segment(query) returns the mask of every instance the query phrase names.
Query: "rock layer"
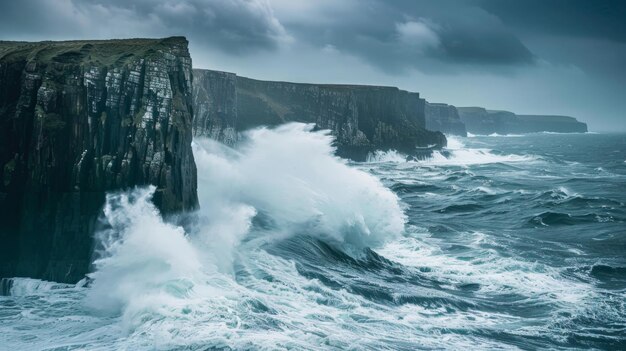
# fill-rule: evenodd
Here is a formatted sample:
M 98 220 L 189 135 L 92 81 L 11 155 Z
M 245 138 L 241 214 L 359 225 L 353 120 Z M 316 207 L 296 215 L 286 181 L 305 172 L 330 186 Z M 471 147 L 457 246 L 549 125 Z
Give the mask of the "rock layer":
M 195 117 L 194 116 L 193 131 L 194 136 L 208 137 L 222 142 L 228 145 L 233 145 L 237 139 L 236 127 L 237 115 L 236 80 L 237 78 L 235 74 L 225 72 L 204 70 L 194 70 L 193 100 Z
M 88 271 L 93 243 L 92 235 L 107 192 L 148 184 L 156 185 L 155 204 L 166 214 L 195 208 L 197 204 L 195 165 L 191 148 L 192 129 L 191 62 L 185 38 L 175 37 L 164 39 L 147 39 L 26 43 L 18 42 L 0 42 L 0 241 L 0 277 L 25 276 L 65 282 L 76 282 Z
M 580 122 L 574 117 L 555 115 L 517 115 L 520 125 L 519 130 L 523 133 L 546 132 L 575 133 L 584 133 L 588 131 L 586 123 Z
M 457 107 L 461 119 L 466 126 L 467 132 L 474 134 L 478 134 L 487 135 L 495 133 L 500 134 L 517 134 L 539 132 L 580 133 L 587 132 L 587 124 L 577 121 L 574 117 L 562 116 L 538 115 L 517 115 L 513 112 L 505 111 L 488 110 L 481 107 Z
M 451 105 L 440 103 L 432 103 L 426 102 L 425 113 L 426 129 L 435 131 L 439 131 L 443 133 L 462 136 L 467 136 L 465 124 L 461 121 L 456 107 Z
M 317 128 L 330 130 L 336 138 L 337 155 L 358 160 L 364 160 L 369 152 L 379 149 L 383 150 L 394 149 L 409 154 L 416 154 L 416 148 L 435 145 L 444 146 L 446 141 L 442 133 L 425 130 L 424 101 L 417 94 L 390 87 L 346 85 L 324 85 L 254 80 L 229 73 L 198 69 L 193 71 L 196 78 L 194 86 L 194 109 L 198 111 L 194 127 L 194 135 L 208 136 L 227 143 L 234 143 L 236 132 L 263 125 L 272 126 L 287 122 L 315 123 Z

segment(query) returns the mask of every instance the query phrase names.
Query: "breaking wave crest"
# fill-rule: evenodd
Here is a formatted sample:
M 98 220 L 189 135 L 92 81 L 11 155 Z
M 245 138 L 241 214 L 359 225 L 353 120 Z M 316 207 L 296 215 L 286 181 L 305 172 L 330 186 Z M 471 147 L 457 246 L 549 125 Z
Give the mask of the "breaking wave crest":
M 570 136 L 539 136 L 536 140 L 497 138 L 448 138 L 448 147 L 426 160 L 406 161 L 404 154 L 376 152 L 369 163 L 347 163 L 333 156 L 332 139 L 326 132 L 313 132 L 310 125 L 292 124 L 273 129 L 251 130 L 235 150 L 207 140 L 195 140 L 193 147 L 198 166 L 200 210 L 188 216 L 164 219 L 150 199 L 157 190 L 150 186 L 108 196 L 104 213 L 105 227 L 99 232 L 95 272 L 76 286 L 23 278 L 0 279 L 0 348 L 50 350 L 84 349 L 111 350 L 284 350 L 545 349 L 626 349 L 626 268 L 623 230 L 626 214 L 624 193 L 624 153 L 601 152 L 618 149 L 608 136 L 589 136 L 585 148 L 560 148 L 554 158 L 555 145 L 569 145 Z M 532 143 L 535 156 L 519 156 Z
M 469 148 L 459 137 L 451 136 L 447 136 L 448 146 L 442 150 L 433 150 L 431 155 L 422 159 L 418 160 L 393 150 L 387 151 L 377 151 L 368 155 L 367 162 L 374 163 L 381 163 L 388 162 L 393 163 L 414 162 L 420 164 L 444 166 L 461 166 L 498 163 L 531 162 L 539 159 L 535 156 L 529 155 L 503 154 L 495 153 L 493 150 L 485 148 Z
M 97 235 L 101 248 L 98 259 L 94 262 L 95 272 L 90 275 L 93 282 L 85 300 L 89 307 L 109 313 L 121 313 L 125 329 L 129 331 L 156 316 L 173 316 L 183 318 L 196 309 L 190 306 L 199 298 L 206 304 L 208 299 L 240 294 L 242 289 L 234 280 L 235 262 L 245 261 L 249 255 L 263 245 L 278 240 L 305 235 L 356 252 L 365 247 L 379 245 L 401 234 L 404 230 L 405 216 L 394 193 L 383 186 L 376 177 L 351 167 L 333 155 L 332 138 L 327 132 L 312 132 L 312 125 L 290 124 L 273 129 L 261 128 L 246 134 L 246 140 L 237 151 L 209 140 L 195 140 L 194 155 L 198 164 L 200 209 L 185 228 L 165 222 L 151 200 L 155 187 L 149 187 L 107 196 L 105 211 L 107 228 Z

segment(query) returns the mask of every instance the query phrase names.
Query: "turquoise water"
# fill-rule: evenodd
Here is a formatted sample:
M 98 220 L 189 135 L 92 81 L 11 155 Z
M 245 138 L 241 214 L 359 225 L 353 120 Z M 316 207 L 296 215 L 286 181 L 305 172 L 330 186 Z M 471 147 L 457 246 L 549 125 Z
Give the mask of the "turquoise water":
M 520 136 L 450 137 L 449 148 L 424 161 L 406 161 L 406 157 L 392 152 L 375 154 L 365 163 L 346 163 L 331 156 L 330 137 L 300 124 L 249 133 L 248 142 L 235 151 L 201 139 L 193 146 L 199 169 L 199 188 L 202 210 L 193 218 L 193 225 L 184 229 L 163 222 L 150 203 L 151 188 L 110 196 L 105 211 L 109 229 L 96 235 L 100 245 L 93 275 L 75 286 L 20 278 L 3 284 L 5 296 L 0 296 L 0 349 L 66 350 L 169 349 L 198 350 L 225 349 L 361 350 L 470 349 L 626 349 L 626 134 L 536 134 Z

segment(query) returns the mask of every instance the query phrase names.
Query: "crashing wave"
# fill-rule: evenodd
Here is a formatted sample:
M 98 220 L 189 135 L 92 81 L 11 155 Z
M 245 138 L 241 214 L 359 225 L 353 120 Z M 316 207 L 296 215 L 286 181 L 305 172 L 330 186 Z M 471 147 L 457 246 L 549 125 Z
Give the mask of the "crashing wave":
M 473 134 L 468 132 L 467 135 L 468 138 L 483 137 L 523 137 L 527 134 L 501 134 L 497 133 L 485 134 Z
M 376 150 L 375 152 L 368 154 L 366 162 L 371 163 L 383 163 L 385 162 L 400 163 L 408 161 L 410 158 L 406 155 L 399 152 L 395 150 L 384 151 L 380 150 Z
M 354 247 L 376 246 L 401 234 L 406 220 L 397 196 L 372 175 L 350 167 L 342 160 L 333 155 L 332 137 L 325 131 L 313 132 L 312 125 L 288 124 L 273 129 L 261 128 L 248 132 L 237 151 L 210 140 L 195 140 L 193 147 L 198 168 L 200 211 L 193 216 L 194 223 L 186 229 L 165 222 L 151 201 L 156 187 L 139 188 L 129 192 L 108 195 L 104 212 L 107 228 L 97 235 L 100 244 L 99 257 L 94 264 L 96 271 L 89 276 L 93 281 L 86 301 L 90 307 L 107 312 L 122 313 L 124 324 L 128 330 L 154 315 L 180 315 L 198 295 L 204 299 L 238 293 L 241 288 L 232 279 L 235 259 L 244 260 L 252 249 L 270 241 L 306 234 L 327 242 Z M 247 245 L 245 250 L 238 250 L 243 245 Z
M 517 155 L 513 154 L 503 155 L 495 154 L 492 149 L 476 148 L 468 148 L 465 144 L 459 137 L 451 136 L 447 136 L 448 146 L 442 150 L 433 150 L 431 155 L 418 160 L 407 156 L 394 150 L 388 151 L 377 151 L 368 156 L 367 162 L 376 163 L 389 162 L 393 163 L 412 162 L 417 162 L 421 164 L 444 166 L 456 165 L 461 166 L 496 163 L 505 163 L 528 162 L 536 161 L 537 157 L 530 155 Z
M 29 278 L 2 278 L 0 281 L 0 296 L 26 296 L 49 293 L 52 290 L 66 289 L 75 287 L 75 285 L 60 283 Z

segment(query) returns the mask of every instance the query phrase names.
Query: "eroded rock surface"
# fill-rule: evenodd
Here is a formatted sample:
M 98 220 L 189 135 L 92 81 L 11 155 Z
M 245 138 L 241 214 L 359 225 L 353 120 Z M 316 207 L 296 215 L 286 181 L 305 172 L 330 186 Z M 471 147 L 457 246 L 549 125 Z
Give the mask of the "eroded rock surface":
M 24 43 L 0 41 L 0 276 L 25 276 L 65 282 L 74 282 L 82 278 L 88 270 L 93 243 L 92 235 L 102 208 L 106 192 L 150 184 L 156 185 L 155 203 L 165 214 L 192 209 L 197 206 L 196 169 L 191 149 L 192 127 L 192 76 L 191 61 L 185 37 L 175 37 L 164 39 L 147 39 Z
M 435 131 L 439 131 L 443 133 L 462 136 L 467 136 L 465 124 L 461 120 L 455 106 L 442 103 L 432 103 L 426 102 L 425 113 L 426 129 Z
M 270 126 L 291 122 L 315 123 L 317 128 L 330 130 L 336 138 L 338 155 L 362 161 L 370 151 L 394 149 L 409 154 L 415 154 L 416 147 L 443 146 L 447 142 L 442 133 L 425 130 L 424 101 L 417 94 L 390 87 L 346 85 L 323 85 L 253 80 L 230 73 L 195 69 L 194 74 L 194 107 L 197 112 L 193 135 L 208 136 L 229 144 L 236 142 L 238 132 L 263 125 Z
M 579 133 L 587 132 L 587 124 L 577 121 L 575 118 L 566 116 L 538 115 L 517 115 L 513 112 L 496 110 L 490 110 L 480 107 L 458 107 L 459 114 L 469 133 L 487 135 L 495 133 L 503 135 L 506 134 L 516 134 L 540 132 Z

